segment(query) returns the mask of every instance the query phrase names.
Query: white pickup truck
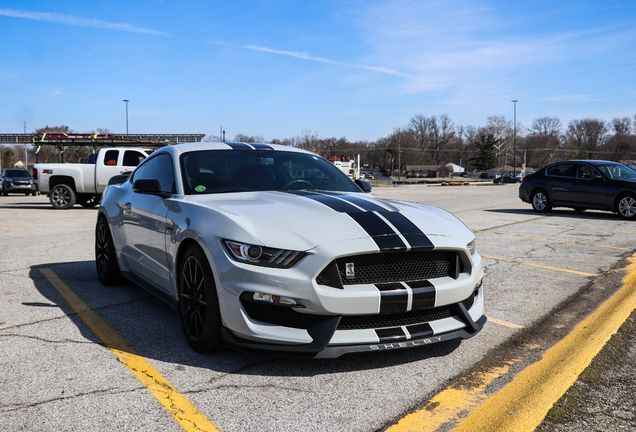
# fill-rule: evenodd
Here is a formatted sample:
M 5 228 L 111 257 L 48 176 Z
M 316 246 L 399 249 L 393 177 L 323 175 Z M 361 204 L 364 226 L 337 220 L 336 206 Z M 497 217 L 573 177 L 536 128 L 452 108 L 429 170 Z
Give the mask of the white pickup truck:
M 97 154 L 92 155 L 88 164 L 74 163 L 36 163 L 33 167 L 33 178 L 40 193 L 47 194 L 53 207 L 57 209 L 68 209 L 78 203 L 84 207 L 93 207 L 99 203 L 101 195 L 105 189 L 111 177 L 131 172 L 149 155 L 150 151 L 146 149 L 128 148 L 101 148 Z

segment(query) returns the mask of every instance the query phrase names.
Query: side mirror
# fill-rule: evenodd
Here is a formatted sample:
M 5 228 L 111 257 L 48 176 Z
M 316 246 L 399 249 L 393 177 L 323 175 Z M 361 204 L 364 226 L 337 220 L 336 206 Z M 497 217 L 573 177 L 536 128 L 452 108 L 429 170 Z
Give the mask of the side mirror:
M 156 179 L 139 179 L 134 182 L 133 187 L 133 191 L 137 193 L 145 194 L 154 195 L 158 196 L 162 198 L 168 198 L 172 196 L 172 194 L 162 191 L 160 182 Z
M 353 182 L 355 182 L 357 186 L 361 188 L 365 193 L 370 193 L 372 189 L 372 187 L 369 182 L 359 179 L 357 179 Z
M 603 180 L 603 177 L 601 175 L 597 174 L 594 174 L 590 176 L 590 179 L 595 181 L 599 181 Z

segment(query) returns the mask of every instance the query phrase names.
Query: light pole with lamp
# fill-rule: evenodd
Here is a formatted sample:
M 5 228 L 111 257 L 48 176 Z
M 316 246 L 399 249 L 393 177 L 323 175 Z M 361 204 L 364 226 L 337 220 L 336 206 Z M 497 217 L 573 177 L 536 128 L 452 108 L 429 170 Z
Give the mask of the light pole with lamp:
M 122 101 L 126 103 L 126 134 L 128 137 L 128 104 L 129 100 L 126 99 Z
M 513 178 L 517 179 L 516 178 L 516 104 L 519 100 L 512 100 L 512 101 L 514 105 L 514 116 L 513 137 Z

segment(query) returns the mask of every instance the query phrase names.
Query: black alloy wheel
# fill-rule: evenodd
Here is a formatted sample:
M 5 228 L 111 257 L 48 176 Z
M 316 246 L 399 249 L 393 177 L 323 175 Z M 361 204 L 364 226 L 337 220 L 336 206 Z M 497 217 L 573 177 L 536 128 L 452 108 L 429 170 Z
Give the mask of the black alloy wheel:
M 221 334 L 221 318 L 215 281 L 206 257 L 202 250 L 198 246 L 194 245 L 188 248 L 182 260 L 179 273 L 178 288 L 179 293 L 178 306 L 182 327 L 188 343 L 195 351 L 203 353 L 213 352 L 223 347 L 223 340 Z
M 75 205 L 76 201 L 76 195 L 72 188 L 65 184 L 57 184 L 50 192 L 50 201 L 53 207 L 57 209 L 70 209 Z
M 621 217 L 625 219 L 632 219 L 636 218 L 636 196 L 632 194 L 626 194 L 619 198 L 618 207 L 618 212 Z
M 544 213 L 548 212 L 552 209 L 552 205 L 549 197 L 544 190 L 538 190 L 532 194 L 531 199 L 531 203 L 534 210 L 540 213 Z
M 102 215 L 97 222 L 95 234 L 95 259 L 97 272 L 100 283 L 106 286 L 114 285 L 120 283 L 122 278 L 119 272 L 119 268 L 116 260 L 115 249 L 111 233 L 106 220 Z

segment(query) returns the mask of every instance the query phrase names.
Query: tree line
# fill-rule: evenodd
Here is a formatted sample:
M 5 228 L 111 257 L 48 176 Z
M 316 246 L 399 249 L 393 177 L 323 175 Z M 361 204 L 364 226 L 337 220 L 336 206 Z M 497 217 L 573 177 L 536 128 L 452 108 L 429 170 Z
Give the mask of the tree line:
M 539 168 L 553 162 L 569 159 L 600 159 L 616 161 L 630 161 L 636 159 L 636 116 L 619 118 L 608 121 L 592 118 L 573 120 L 565 127 L 558 117 L 539 117 L 528 127 L 502 116 L 487 116 L 487 124 L 481 127 L 456 125 L 448 115 L 430 116 L 415 114 L 405 126 L 397 127 L 388 135 L 373 141 L 350 141 L 345 138 L 326 138 L 315 132 L 305 130 L 297 137 L 267 140 L 262 136 L 235 135 L 233 142 L 257 142 L 279 144 L 305 149 L 316 153 L 328 159 L 334 156 L 344 160 L 352 159 L 360 153 L 362 163 L 405 172 L 407 166 L 438 166 L 452 162 L 469 170 L 484 171 L 495 169 L 520 168 L 525 157 L 527 167 Z M 92 150 L 87 147 L 67 147 L 63 159 L 68 162 L 86 162 Z M 21 158 L 21 146 L 5 146 L 2 150 L 2 168 L 10 167 Z M 52 146 L 43 146 L 38 156 L 39 162 L 59 162 L 59 149 Z M 71 128 L 65 125 L 39 128 L 34 133 L 56 132 L 73 133 Z M 220 136 L 206 135 L 206 141 L 220 141 Z M 88 133 L 111 133 L 108 129 L 99 128 Z M 30 148 L 29 153 L 30 162 L 35 160 L 34 156 L 35 148 Z

